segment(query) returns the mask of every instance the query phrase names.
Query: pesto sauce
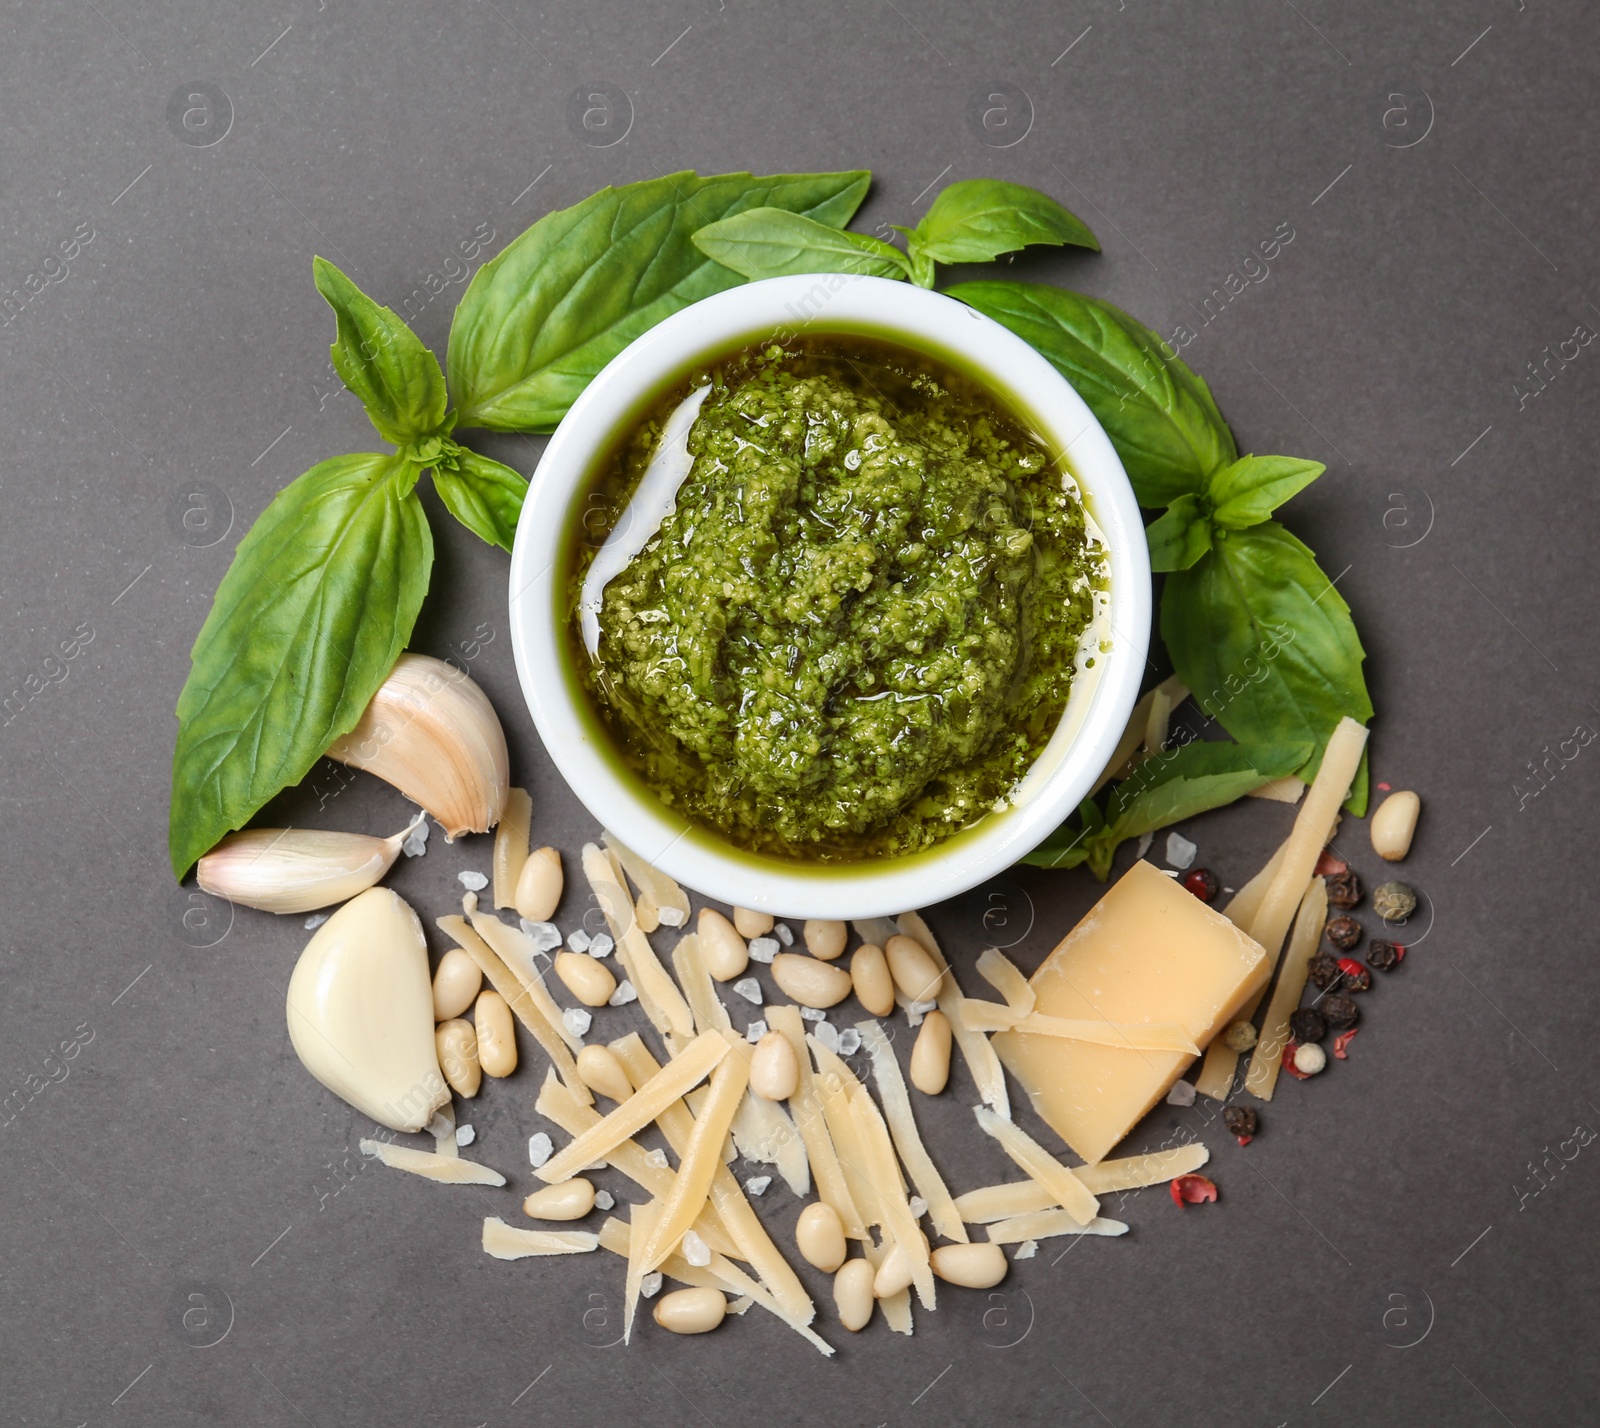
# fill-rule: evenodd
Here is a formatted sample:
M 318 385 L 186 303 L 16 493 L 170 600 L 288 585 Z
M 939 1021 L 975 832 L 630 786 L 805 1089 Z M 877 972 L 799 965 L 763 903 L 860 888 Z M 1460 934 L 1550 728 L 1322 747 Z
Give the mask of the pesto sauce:
M 905 854 L 930 846 L 1001 806 L 1056 728 L 1104 566 L 1075 487 L 995 395 L 941 363 L 877 339 L 832 335 L 743 350 L 703 368 L 661 400 L 601 464 L 597 508 L 621 514 L 655 450 L 665 418 L 691 390 L 712 383 L 687 441 L 694 463 L 659 531 L 603 593 L 598 658 L 588 658 L 577 635 L 577 598 L 593 549 L 584 551 L 569 579 L 574 663 L 620 754 L 666 804 L 743 848 L 778 857 L 824 861 Z

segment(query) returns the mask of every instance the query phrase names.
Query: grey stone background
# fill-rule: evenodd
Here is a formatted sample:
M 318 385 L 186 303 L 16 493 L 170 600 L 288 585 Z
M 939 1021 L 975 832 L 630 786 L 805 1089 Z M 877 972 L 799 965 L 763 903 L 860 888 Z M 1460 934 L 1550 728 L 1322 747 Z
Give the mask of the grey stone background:
M 1586 1421 L 1594 1403 L 1600 1179 L 1592 806 L 1600 754 L 1572 737 L 1600 725 L 1594 594 L 1597 347 L 1560 342 L 1595 325 L 1596 11 L 1572 0 L 995 3 L 598 3 L 72 0 L 7 10 L 0 56 L 0 510 L 0 649 L 3 912 L 1 925 L 0 1398 L 5 1421 L 32 1424 L 678 1423 L 1479 1424 Z M 167 771 L 187 651 L 237 540 L 274 493 L 319 458 L 371 445 L 363 414 L 334 388 L 311 254 L 330 256 L 441 351 L 462 278 L 539 215 L 602 186 L 682 168 L 775 170 L 864 166 L 878 175 L 859 226 L 914 221 L 943 180 L 991 174 L 1045 187 L 1102 236 L 1104 254 L 1029 254 L 1014 271 L 1107 295 L 1183 342 L 1248 449 L 1307 454 L 1330 469 L 1287 513 L 1351 603 L 1371 659 L 1374 778 L 1422 791 L 1426 812 L 1407 874 L 1428 896 L 1409 959 L 1371 992 L 1351 1056 L 1318 1080 L 1283 1085 L 1246 1151 L 1200 1110 L 1157 1109 L 1129 1147 L 1203 1137 L 1222 1200 L 1180 1211 L 1159 1187 L 1107 1207 L 1134 1227 L 1124 1240 L 1047 1241 L 992 1294 L 948 1290 L 911 1339 L 821 1325 L 841 1350 L 830 1363 L 759 1311 L 703 1339 L 616 1338 L 623 1270 L 612 1256 L 501 1265 L 477 1249 L 482 1214 L 518 1214 L 539 1055 L 471 1106 L 476 1156 L 511 1174 L 504 1192 L 440 1188 L 363 1163 L 354 1142 L 371 1128 L 304 1074 L 286 1040 L 282 991 L 305 934 L 299 921 L 189 901 L 165 869 Z M 416 648 L 465 660 L 502 711 L 541 836 L 572 852 L 596 830 L 544 760 L 518 695 L 505 623 L 505 563 L 431 505 L 440 553 Z M 1095 896 L 1087 875 L 1021 872 L 929 915 L 959 962 L 1000 932 L 1030 970 Z M 918 1105 L 935 1155 L 956 1190 L 1014 1175 L 971 1123 L 972 1085 L 959 1069 L 945 1097 Z M 399 795 L 363 777 L 344 788 L 325 765 L 271 817 L 377 832 L 401 825 Z M 1191 824 L 1203 861 L 1237 885 L 1284 834 L 1290 810 L 1252 802 Z M 487 840 L 435 843 L 392 881 L 429 919 L 451 908 L 459 869 L 487 866 Z M 1245 280 L 1242 264 L 1282 224 L 1294 234 L 1264 278 Z M 786 1243 L 797 1206 L 777 1185 L 759 1206 Z M 540 442 L 497 437 L 482 448 L 531 471 Z M 1371 881 L 1364 829 L 1347 824 L 1341 843 Z M 588 129 L 569 120 L 573 95 L 606 95 Z

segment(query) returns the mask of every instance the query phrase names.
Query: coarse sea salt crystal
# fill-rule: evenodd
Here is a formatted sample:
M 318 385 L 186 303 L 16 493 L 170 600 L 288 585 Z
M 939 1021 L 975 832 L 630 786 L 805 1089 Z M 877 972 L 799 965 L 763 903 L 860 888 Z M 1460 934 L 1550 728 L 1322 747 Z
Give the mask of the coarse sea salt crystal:
M 543 1166 L 551 1157 L 554 1149 L 552 1139 L 547 1133 L 538 1132 L 528 1138 L 528 1156 L 530 1165 L 535 1168 Z
M 754 1044 L 767 1034 L 768 1028 L 767 1023 L 762 1019 L 757 1019 L 748 1025 L 745 1032 L 746 1041 Z
M 762 989 L 758 981 L 753 977 L 747 977 L 733 984 L 731 991 L 753 1004 L 760 1005 L 763 999 Z
M 643 1276 L 640 1283 L 640 1290 L 641 1296 L 647 1299 L 652 1298 L 659 1293 L 663 1286 L 663 1274 L 658 1271 L 651 1271 Z
M 655 1148 L 646 1153 L 646 1162 L 655 1168 L 664 1169 L 668 1167 L 668 1159 L 664 1150 Z
M 773 933 L 781 944 L 786 947 L 792 946 L 794 942 L 794 933 L 788 925 L 782 922 L 774 924 Z
M 596 1191 L 594 1203 L 596 1208 L 607 1212 L 613 1208 L 616 1202 L 610 1192 L 603 1190 Z
M 1014 1260 L 1032 1259 L 1037 1253 L 1038 1245 L 1036 1240 L 1031 1239 L 1023 1241 L 1013 1254 Z
M 458 873 L 458 880 L 462 886 L 470 891 L 476 892 L 485 889 L 488 885 L 489 880 L 483 873 L 472 870 L 465 870 Z
M 565 1008 L 562 1014 L 563 1025 L 570 1034 L 581 1039 L 589 1030 L 592 1024 L 592 1015 L 587 1009 L 578 1007 Z
M 861 1048 L 861 1035 L 859 1031 L 852 1027 L 840 1032 L 838 1038 L 838 1053 L 843 1056 L 852 1056 Z
M 458 1146 L 463 1147 L 473 1144 L 475 1138 L 475 1128 L 470 1124 L 460 1124 L 455 1131 L 455 1141 Z
M 660 925 L 674 928 L 683 926 L 687 921 L 687 911 L 677 907 L 666 907 L 658 910 L 658 920 Z
M 1196 844 L 1174 830 L 1168 836 L 1166 846 L 1166 861 L 1172 866 L 1181 870 L 1189 868 L 1193 863 L 1198 850 Z
M 530 939 L 535 952 L 548 953 L 561 946 L 562 936 L 555 924 L 548 922 L 535 923 L 524 918 L 519 920 L 521 929 Z
M 587 950 L 590 956 L 597 958 L 605 958 L 611 954 L 615 945 L 613 940 L 608 934 L 599 934 L 591 939 Z
M 780 949 L 780 943 L 773 937 L 758 937 L 750 940 L 748 949 L 751 960 L 764 964 L 770 964 Z
M 681 1247 L 685 1258 L 690 1265 L 700 1267 L 708 1266 L 711 1261 L 711 1251 L 702 1238 L 694 1229 L 684 1231 L 681 1242 Z
M 322 913 L 317 913 L 306 918 L 303 925 L 306 930 L 313 930 L 319 927 L 328 921 L 330 914 Z
M 1196 1099 L 1196 1087 L 1194 1083 L 1181 1079 L 1174 1083 L 1166 1097 L 1167 1103 L 1177 1106 L 1184 1107 L 1192 1106 Z
M 1145 832 L 1140 838 L 1136 852 L 1136 859 L 1143 859 L 1148 852 L 1154 840 L 1154 832 Z
M 913 1028 L 919 1027 L 928 1012 L 936 1008 L 937 1000 L 908 1002 L 905 1009 L 909 1025 Z
M 825 1020 L 826 1013 L 820 1009 L 809 1007 L 801 1007 L 800 1012 L 802 1019 L 819 1024 Z
M 754 1176 L 745 1183 L 745 1187 L 750 1195 L 759 1197 L 764 1194 L 772 1182 L 772 1177 L 768 1175 Z
M 608 1000 L 608 1006 L 619 1007 L 637 1000 L 637 993 L 630 980 L 623 979 Z
M 588 933 L 580 927 L 567 936 L 567 944 L 572 950 L 580 953 L 588 951 L 591 944 L 591 939 Z
M 430 830 L 429 824 L 424 818 L 410 832 L 402 843 L 402 852 L 408 857 L 417 857 L 425 854 Z
M 825 1019 L 816 1024 L 814 1031 L 818 1043 L 828 1050 L 837 1053 L 840 1049 L 840 1039 L 838 1030 Z
M 928 1212 L 927 1201 L 920 1196 L 911 1196 L 908 1202 L 908 1207 L 914 1219 L 919 1219 Z

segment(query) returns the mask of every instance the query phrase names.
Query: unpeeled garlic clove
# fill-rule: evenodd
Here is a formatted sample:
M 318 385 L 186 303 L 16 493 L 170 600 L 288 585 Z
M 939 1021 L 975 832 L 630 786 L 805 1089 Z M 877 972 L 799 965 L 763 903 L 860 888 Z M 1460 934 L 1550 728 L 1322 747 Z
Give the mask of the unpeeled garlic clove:
M 313 829 L 253 829 L 230 834 L 199 860 L 196 879 L 202 891 L 254 909 L 283 914 L 302 913 L 344 902 L 378 883 L 395 862 L 408 835 L 425 816 L 419 814 L 412 824 L 390 838 Z
M 435 1110 L 449 1102 L 450 1092 L 441 1074 L 436 1053 L 432 991 L 425 940 L 418 916 L 404 900 L 388 889 L 372 887 L 337 910 L 306 944 L 289 981 L 286 1016 L 292 1044 L 304 1065 L 319 1082 L 377 1122 L 399 1132 L 417 1132 L 427 1125 Z
M 450 840 L 466 832 L 487 832 L 500 820 L 509 793 L 509 757 L 503 729 L 486 695 L 471 678 L 442 661 L 427 656 L 403 653 L 355 727 L 326 750 L 329 758 L 369 772 L 389 782 L 438 820 Z

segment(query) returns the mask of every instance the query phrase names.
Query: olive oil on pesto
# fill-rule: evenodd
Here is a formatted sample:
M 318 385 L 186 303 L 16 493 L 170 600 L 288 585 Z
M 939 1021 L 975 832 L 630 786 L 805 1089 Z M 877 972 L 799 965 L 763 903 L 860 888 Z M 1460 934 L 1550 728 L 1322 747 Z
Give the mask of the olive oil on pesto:
M 1075 486 L 995 394 L 941 363 L 876 338 L 834 334 L 745 349 L 702 367 L 668 393 L 602 459 L 590 508 L 620 516 L 655 450 L 665 419 L 690 391 L 712 384 L 687 441 L 694 463 L 658 533 L 604 591 L 597 658 L 589 658 L 578 635 L 577 600 L 587 567 L 607 531 L 590 529 L 569 577 L 568 606 L 574 664 L 619 754 L 669 807 L 749 851 L 804 861 L 857 860 L 916 852 L 979 820 L 1002 804 L 1048 740 L 1063 710 L 1104 567 Z

